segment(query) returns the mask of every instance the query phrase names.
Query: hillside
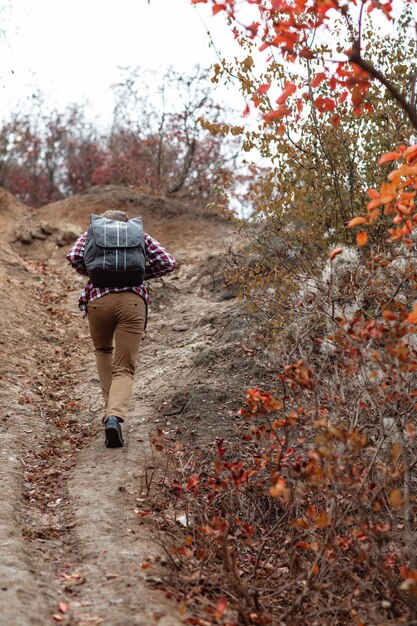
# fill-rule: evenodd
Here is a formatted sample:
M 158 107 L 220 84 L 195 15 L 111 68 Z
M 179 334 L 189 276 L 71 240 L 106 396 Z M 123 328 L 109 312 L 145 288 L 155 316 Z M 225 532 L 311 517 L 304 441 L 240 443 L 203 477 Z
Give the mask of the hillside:
M 100 187 L 35 211 L 22 205 L 3 189 L 0 193 L 1 238 L 0 273 L 3 312 L 1 372 L 5 390 L 1 401 L 2 447 L 1 484 L 3 499 L 0 516 L 0 613 L 4 624 L 41 625 L 52 623 L 121 626 L 157 624 L 167 626 L 182 623 L 175 601 L 164 593 L 151 567 L 156 562 L 162 572 L 166 558 L 158 544 L 156 531 L 142 509 L 153 466 L 148 433 L 162 427 L 166 436 L 191 442 L 194 447 L 209 445 L 215 438 L 232 432 L 234 416 L 255 369 L 245 350 L 246 316 L 222 279 L 227 243 L 234 234 L 232 224 L 178 202 L 142 194 L 119 186 Z M 71 243 L 87 226 L 90 213 L 125 207 L 128 202 L 131 216 L 141 214 L 146 229 L 176 256 L 179 268 L 172 276 L 153 282 L 148 328 L 143 342 L 133 396 L 124 430 L 126 447 L 119 450 L 105 449 L 101 424 L 102 405 L 87 325 L 77 309 L 77 299 L 84 280 L 69 268 L 64 257 Z

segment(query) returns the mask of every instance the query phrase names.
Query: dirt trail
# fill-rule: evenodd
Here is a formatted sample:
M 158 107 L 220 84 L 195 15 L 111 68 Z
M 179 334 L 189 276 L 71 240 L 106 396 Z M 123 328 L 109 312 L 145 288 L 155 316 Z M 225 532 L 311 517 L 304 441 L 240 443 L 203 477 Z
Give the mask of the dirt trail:
M 2 396 L 1 471 L 2 504 L 0 518 L 0 625 L 43 625 L 57 623 L 76 626 L 100 624 L 111 626 L 175 626 L 182 623 L 175 600 L 167 596 L 161 584 L 166 556 L 157 541 L 155 531 L 144 510 L 146 485 L 153 473 L 148 432 L 160 426 L 173 437 L 181 431 L 197 439 L 201 431 L 216 427 L 214 422 L 201 422 L 205 402 L 211 412 L 226 385 L 211 366 L 213 359 L 237 344 L 241 314 L 228 294 L 203 288 L 218 279 L 225 238 L 231 233 L 228 225 L 201 215 L 197 220 L 180 212 L 172 219 L 172 206 L 166 203 L 158 214 L 156 199 L 132 196 L 139 213 L 146 214 L 148 231 L 174 252 L 180 262 L 176 274 L 154 284 L 148 328 L 143 344 L 129 413 L 124 426 L 125 448 L 110 451 L 104 447 L 101 423 L 102 405 L 86 321 L 82 320 L 76 305 L 83 279 L 72 273 L 63 260 L 67 246 L 61 245 L 85 225 L 94 198 L 104 208 L 114 207 L 117 188 L 42 209 L 36 219 L 46 230 L 31 238 L 27 211 L 7 221 L 31 243 L 9 245 L 11 229 L 5 233 L 0 260 L 0 288 L 10 294 L 2 306 L 6 323 L 0 340 L 4 348 L 1 370 L 5 384 Z M 207 281 L 203 270 L 209 252 L 214 260 L 212 278 Z M 217 409 L 232 416 L 234 408 L 225 395 L 223 405 Z M 229 372 L 231 386 L 238 374 Z M 219 346 L 219 327 L 224 336 Z M 194 366 L 202 361 L 204 368 Z

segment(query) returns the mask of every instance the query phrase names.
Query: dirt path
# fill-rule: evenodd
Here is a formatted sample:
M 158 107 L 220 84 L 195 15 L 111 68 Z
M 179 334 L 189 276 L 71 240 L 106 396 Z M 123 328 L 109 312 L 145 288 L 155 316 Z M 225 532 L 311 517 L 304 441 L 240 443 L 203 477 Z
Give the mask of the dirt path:
M 216 354 L 216 324 L 234 318 L 235 300 L 215 299 L 202 291 L 196 268 L 205 260 L 207 242 L 198 237 L 184 244 L 180 251 L 181 267 L 175 276 L 156 284 L 147 334 L 143 346 L 129 414 L 124 426 L 125 448 L 113 450 L 105 449 L 100 421 L 102 406 L 86 321 L 81 320 L 76 304 L 82 279 L 75 278 L 62 263 L 62 255 L 38 254 L 33 262 L 15 256 L 12 274 L 2 273 L 3 281 L 11 281 L 13 296 L 3 312 L 14 328 L 1 339 L 5 348 L 3 366 L 6 387 L 2 402 L 3 413 L 1 482 L 3 497 L 0 520 L 0 624 L 21 626 L 59 623 L 80 626 L 99 624 L 111 626 L 149 625 L 172 626 L 182 623 L 175 600 L 164 592 L 163 574 L 166 558 L 145 509 L 146 486 L 153 474 L 148 432 L 160 426 L 174 438 L 180 429 L 189 428 L 192 437 L 198 435 L 199 417 L 195 410 L 188 424 L 182 419 L 195 391 L 200 400 L 222 385 L 208 367 L 201 379 L 201 369 L 193 367 L 197 355 Z M 223 254 L 223 241 L 217 236 L 209 241 L 211 254 Z

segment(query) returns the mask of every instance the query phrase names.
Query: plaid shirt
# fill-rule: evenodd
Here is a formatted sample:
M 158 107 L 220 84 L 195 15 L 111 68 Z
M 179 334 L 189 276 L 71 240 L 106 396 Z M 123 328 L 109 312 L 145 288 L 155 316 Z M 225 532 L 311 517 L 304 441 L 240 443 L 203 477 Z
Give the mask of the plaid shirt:
M 160 243 L 145 232 L 145 249 L 146 259 L 145 280 L 162 276 L 174 270 L 176 266 L 175 259 L 162 247 Z M 149 300 L 148 292 L 145 283 L 132 287 L 95 288 L 90 281 L 88 282 L 81 294 L 79 300 L 79 306 L 86 316 L 88 303 L 110 293 L 128 291 L 133 291 L 143 298 L 147 305 Z M 78 273 L 88 276 L 84 260 L 84 254 L 87 231 L 79 238 L 66 255 L 68 261 Z

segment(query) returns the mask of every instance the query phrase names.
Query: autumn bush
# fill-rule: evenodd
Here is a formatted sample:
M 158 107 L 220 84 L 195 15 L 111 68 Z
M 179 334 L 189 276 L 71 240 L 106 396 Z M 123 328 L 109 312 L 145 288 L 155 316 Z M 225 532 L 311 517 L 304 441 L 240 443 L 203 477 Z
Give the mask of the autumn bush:
M 0 183 L 26 204 L 37 207 L 99 184 L 121 184 L 139 187 L 144 191 L 177 196 L 204 204 L 220 200 L 218 189 L 238 190 L 245 177 L 243 170 L 237 163 L 238 140 L 211 136 L 203 131 L 197 118 L 210 115 L 216 121 L 226 115 L 227 107 L 218 102 L 207 78 L 207 71 L 197 66 L 189 76 L 170 69 L 161 77 L 159 87 L 155 88 L 156 77 L 151 81 L 140 68 L 125 70 L 121 75 L 120 82 L 114 86 L 114 115 L 109 127 L 103 127 L 89 117 L 86 106 L 81 104 L 69 106 L 64 111 L 50 110 L 42 96 L 38 95 L 30 100 L 27 111 L 15 112 L 0 128 Z
M 391 301 L 378 318 L 358 312 L 346 319 L 339 309 L 327 317 L 326 334 L 310 327 L 298 344 L 286 341 L 287 354 L 281 353 L 282 362 L 292 362 L 295 344 L 298 361 L 282 368 L 270 393 L 251 388 L 236 423 L 236 438 L 230 441 L 216 440 L 212 450 L 203 455 L 181 446 L 171 450 L 162 433 L 153 443 L 165 447 L 172 464 L 173 480 L 165 487 L 168 500 L 179 511 L 187 511 L 187 526 L 179 543 L 177 515 L 165 519 L 165 531 L 172 534 L 171 557 L 182 572 L 180 598 L 193 609 L 189 624 L 337 624 L 387 624 L 412 623 L 417 597 L 415 514 L 417 487 L 413 472 L 417 459 L 415 417 L 417 356 L 415 319 L 403 303 Z M 335 271 L 346 278 L 346 262 L 334 257 Z M 325 298 L 321 297 L 322 305 L 306 304 L 318 317 Z M 329 313 L 335 301 L 330 298 L 326 304 Z
M 166 502 L 181 515 L 163 516 L 162 526 L 172 542 L 167 548 L 175 570 L 174 580 L 187 623 L 204 626 L 215 623 L 229 626 L 258 624 L 355 626 L 414 624 L 417 606 L 416 517 L 417 506 L 416 437 L 417 308 L 414 304 L 417 274 L 415 243 L 417 176 L 414 3 L 362 2 L 227 0 L 193 0 L 194 4 L 209 4 L 215 15 L 224 13 L 243 54 L 214 66 L 214 82 L 232 74 L 238 78 L 245 100 L 244 119 L 256 114 L 256 125 L 220 125 L 205 119 L 202 124 L 214 135 L 241 134 L 245 151 L 256 150 L 271 163 L 269 171 L 253 169 L 252 199 L 255 210 L 253 222 L 242 226 L 254 245 L 246 263 L 235 261 L 228 278 L 238 285 L 244 298 L 263 318 L 268 358 L 275 363 L 276 376 L 268 389 L 248 389 L 246 402 L 236 419 L 236 438 L 218 441 L 206 452 L 177 443 L 173 448 L 160 430 L 152 440 L 171 462 L 173 480 L 164 480 Z M 259 51 L 270 56 L 259 62 Z
M 244 10 L 237 2 L 217 3 L 219 15 L 227 13 L 241 47 L 241 56 L 235 59 L 223 59 L 214 68 L 214 81 L 226 80 L 232 75 L 237 77 L 246 105 L 240 130 L 231 124 L 229 132 L 239 132 L 249 159 L 252 152 L 262 156 L 270 168 L 253 164 L 253 179 L 248 204 L 253 210 L 251 221 L 242 221 L 237 225 L 252 244 L 248 263 L 236 262 L 228 276 L 250 306 L 264 321 L 262 332 L 267 338 L 288 323 L 294 286 L 320 273 L 332 247 L 355 244 L 354 232 L 345 225 L 362 211 L 369 199 L 368 190 L 382 183 L 390 167 L 389 161 L 384 167 L 377 167 L 379 157 L 396 146 L 409 144 L 413 139 L 413 130 L 407 111 L 398 105 L 398 99 L 413 101 L 413 76 L 416 50 L 410 2 L 399 4 L 395 27 L 381 25 L 383 19 L 371 20 L 363 10 L 359 19 L 349 2 L 338 17 L 334 7 L 317 4 L 317 24 L 313 22 L 314 10 L 307 15 L 301 6 L 299 12 L 292 12 L 289 5 L 271 2 L 271 12 L 257 1 Z M 383 215 L 367 234 L 376 252 L 385 254 L 388 249 L 386 233 L 389 221 Z M 362 56 L 369 55 L 373 71 L 382 73 L 385 81 L 374 80 L 356 64 L 349 61 L 349 52 L 358 42 L 359 35 Z M 281 20 L 280 33 L 276 43 L 268 46 L 278 15 Z M 330 26 L 322 36 L 315 31 L 331 11 Z M 211 133 L 227 132 L 227 128 L 207 121 L 204 125 Z M 259 48 L 265 48 L 264 58 L 259 59 Z

